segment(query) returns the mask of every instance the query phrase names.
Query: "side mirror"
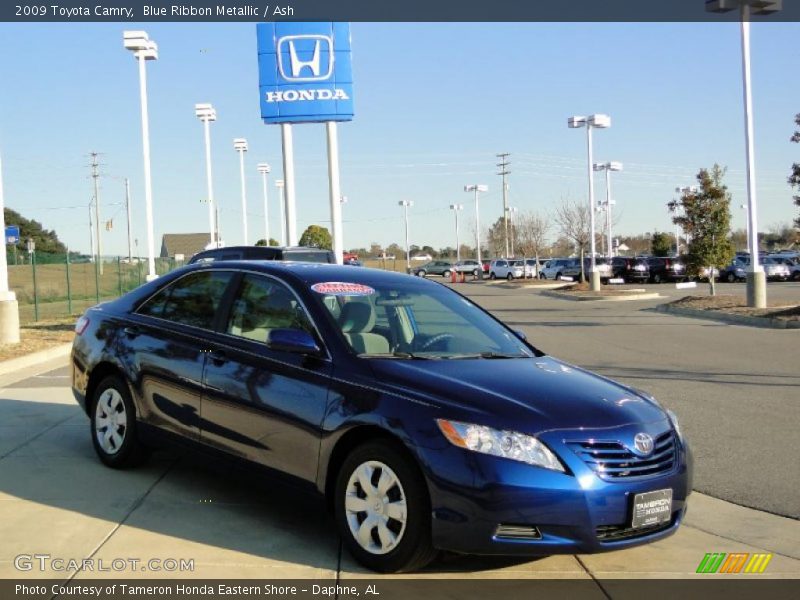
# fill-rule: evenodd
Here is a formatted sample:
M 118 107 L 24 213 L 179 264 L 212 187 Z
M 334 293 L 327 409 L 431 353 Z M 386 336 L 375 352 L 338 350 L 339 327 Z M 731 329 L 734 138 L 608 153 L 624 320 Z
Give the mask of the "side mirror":
M 304 330 L 300 329 L 274 329 L 269 332 L 267 340 L 267 345 L 270 349 L 280 351 L 300 354 L 317 355 L 322 352 L 311 334 Z
M 519 330 L 514 330 L 514 334 L 520 339 L 523 341 L 527 341 L 527 337 L 526 335 L 523 331 Z

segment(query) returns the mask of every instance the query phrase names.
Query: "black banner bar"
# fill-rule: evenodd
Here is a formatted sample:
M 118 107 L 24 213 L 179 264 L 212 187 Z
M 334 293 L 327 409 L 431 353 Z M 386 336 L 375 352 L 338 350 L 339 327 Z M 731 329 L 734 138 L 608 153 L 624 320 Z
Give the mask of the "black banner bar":
M 0 21 L 13 22 L 249 22 L 292 20 L 303 21 L 399 22 L 501 22 L 508 21 L 551 22 L 699 22 L 735 21 L 741 18 L 739 11 L 707 12 L 704 0 L 287 0 L 185 0 L 149 0 L 45 0 L 40 2 L 23 0 L 4 0 L 0 5 Z M 769 22 L 800 21 L 800 0 L 782 0 L 780 10 L 766 15 L 754 14 L 750 20 Z

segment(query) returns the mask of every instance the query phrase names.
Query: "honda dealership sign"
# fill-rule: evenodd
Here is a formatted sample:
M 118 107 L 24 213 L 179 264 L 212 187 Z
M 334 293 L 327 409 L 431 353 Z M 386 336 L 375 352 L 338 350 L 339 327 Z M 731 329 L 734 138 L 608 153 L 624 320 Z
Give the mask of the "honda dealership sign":
M 347 121 L 353 119 L 353 93 L 349 23 L 336 23 L 279 22 L 257 24 L 261 116 L 265 123 L 321 122 L 328 121 Z

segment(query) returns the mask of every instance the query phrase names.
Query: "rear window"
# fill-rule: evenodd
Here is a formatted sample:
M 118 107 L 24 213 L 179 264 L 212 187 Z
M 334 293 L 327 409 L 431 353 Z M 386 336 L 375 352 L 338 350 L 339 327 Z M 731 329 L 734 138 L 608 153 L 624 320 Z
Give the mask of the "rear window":
M 318 251 L 283 251 L 283 260 L 290 261 L 305 262 L 328 263 L 332 263 L 330 252 L 322 250 Z

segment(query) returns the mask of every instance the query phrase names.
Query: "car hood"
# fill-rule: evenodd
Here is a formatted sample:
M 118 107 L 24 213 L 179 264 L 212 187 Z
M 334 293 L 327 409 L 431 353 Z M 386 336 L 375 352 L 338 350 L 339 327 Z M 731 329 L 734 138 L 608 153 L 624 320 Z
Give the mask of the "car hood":
M 370 365 L 377 380 L 390 389 L 402 394 L 421 398 L 442 408 L 442 417 L 466 418 L 463 413 L 476 413 L 482 424 L 503 428 L 514 429 L 533 434 L 552 429 L 605 428 L 637 423 L 650 423 L 665 420 L 667 415 L 654 401 L 646 398 L 632 389 L 590 372 L 547 356 L 525 359 L 472 359 L 428 360 L 370 359 Z

